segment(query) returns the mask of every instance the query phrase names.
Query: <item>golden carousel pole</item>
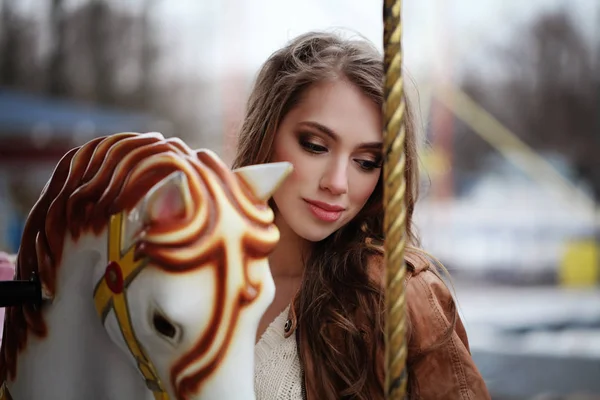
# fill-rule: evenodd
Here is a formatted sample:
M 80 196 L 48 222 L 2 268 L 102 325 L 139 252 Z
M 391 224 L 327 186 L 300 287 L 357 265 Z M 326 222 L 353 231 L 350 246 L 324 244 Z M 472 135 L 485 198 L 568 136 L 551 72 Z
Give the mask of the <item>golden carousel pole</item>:
M 405 111 L 404 90 L 402 70 L 402 31 L 401 18 L 402 0 L 384 0 L 384 68 L 385 72 L 383 117 L 384 127 L 384 203 L 385 215 L 384 219 L 386 274 L 386 377 L 386 398 L 390 400 L 402 399 L 406 396 L 407 377 L 406 364 L 407 346 L 405 337 L 406 331 L 406 302 L 404 288 L 406 269 L 404 255 L 407 239 L 405 228 L 406 222 L 406 206 L 405 202 L 406 182 L 404 174 L 405 166 L 405 129 L 404 125 Z

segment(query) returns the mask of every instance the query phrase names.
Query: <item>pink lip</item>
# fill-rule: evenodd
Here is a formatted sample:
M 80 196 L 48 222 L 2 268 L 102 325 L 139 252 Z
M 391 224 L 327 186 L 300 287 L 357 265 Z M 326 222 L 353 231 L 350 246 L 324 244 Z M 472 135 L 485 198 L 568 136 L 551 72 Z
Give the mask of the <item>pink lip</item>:
M 344 207 L 316 201 L 304 199 L 307 203 L 309 208 L 315 217 L 323 221 L 328 222 L 335 222 L 341 217 L 342 213 L 345 209 Z

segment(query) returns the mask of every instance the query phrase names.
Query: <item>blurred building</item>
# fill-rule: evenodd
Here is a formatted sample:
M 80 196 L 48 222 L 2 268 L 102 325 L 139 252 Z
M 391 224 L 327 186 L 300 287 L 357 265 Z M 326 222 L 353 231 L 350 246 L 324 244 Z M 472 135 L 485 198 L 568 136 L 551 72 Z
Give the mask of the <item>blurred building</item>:
M 17 252 L 24 220 L 61 157 L 74 147 L 78 146 L 96 137 L 123 131 L 150 131 L 157 122 L 149 115 L 124 112 L 120 110 L 88 106 L 78 102 L 55 99 L 13 90 L 0 89 L 0 249 Z

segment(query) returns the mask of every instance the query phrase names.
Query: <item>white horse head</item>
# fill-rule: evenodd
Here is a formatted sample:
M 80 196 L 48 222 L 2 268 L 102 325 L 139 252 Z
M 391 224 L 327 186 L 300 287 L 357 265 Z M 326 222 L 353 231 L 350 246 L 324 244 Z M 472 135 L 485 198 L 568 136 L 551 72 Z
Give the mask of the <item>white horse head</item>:
M 254 399 L 254 346 L 258 322 L 275 294 L 267 257 L 280 238 L 267 200 L 292 168 L 288 163 L 265 164 L 231 172 L 210 150 L 193 151 L 178 139 L 165 139 L 158 133 L 138 134 L 128 133 L 96 139 L 68 153 L 60 162 L 27 220 L 17 264 L 17 279 L 39 278 L 45 300 L 41 307 L 25 306 L 7 308 L 3 343 L 0 352 L 0 374 L 13 400 L 126 399 Z

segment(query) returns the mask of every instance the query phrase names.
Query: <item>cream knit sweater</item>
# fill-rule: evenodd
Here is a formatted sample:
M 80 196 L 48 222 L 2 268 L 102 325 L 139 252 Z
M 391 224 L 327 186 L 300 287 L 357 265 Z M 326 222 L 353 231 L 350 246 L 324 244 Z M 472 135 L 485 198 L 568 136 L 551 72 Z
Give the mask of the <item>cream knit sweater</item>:
M 285 339 L 284 328 L 287 318 L 289 305 L 268 327 L 255 346 L 255 388 L 256 400 L 302 400 L 302 371 L 297 351 L 295 334 Z

